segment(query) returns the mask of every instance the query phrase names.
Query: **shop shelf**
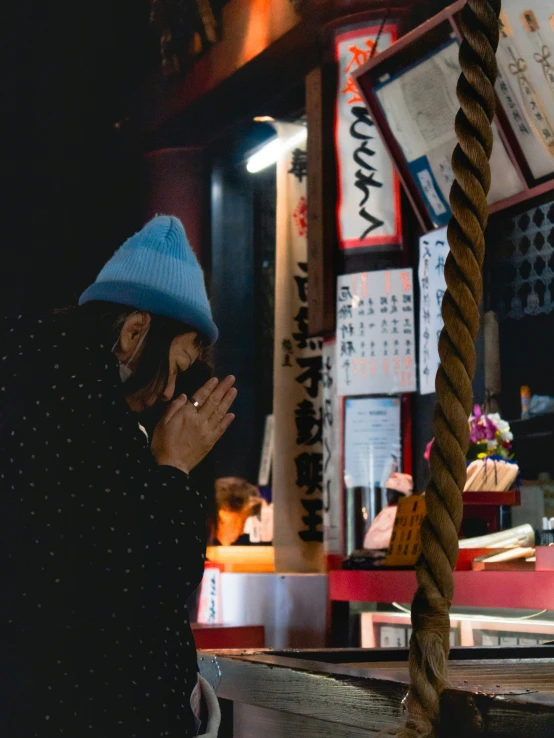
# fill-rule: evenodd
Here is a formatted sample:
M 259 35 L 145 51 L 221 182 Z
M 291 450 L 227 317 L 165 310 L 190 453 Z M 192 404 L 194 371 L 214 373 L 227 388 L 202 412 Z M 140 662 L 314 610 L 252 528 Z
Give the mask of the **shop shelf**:
M 454 575 L 455 589 L 453 605 L 461 607 L 520 608 L 518 609 L 554 610 L 554 571 L 479 572 L 469 571 L 455 571 Z M 410 603 L 416 590 L 416 579 L 415 572 L 410 570 L 380 570 L 378 571 L 332 571 L 329 575 L 330 598 L 332 602 Z

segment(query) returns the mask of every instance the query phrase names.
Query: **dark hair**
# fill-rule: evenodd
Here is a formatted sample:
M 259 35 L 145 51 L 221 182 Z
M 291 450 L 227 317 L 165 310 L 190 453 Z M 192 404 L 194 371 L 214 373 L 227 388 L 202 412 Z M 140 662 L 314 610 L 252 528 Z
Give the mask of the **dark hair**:
M 126 395 L 130 395 L 146 390 L 157 394 L 163 392 L 169 379 L 169 350 L 174 339 L 187 333 L 198 333 L 195 343 L 202 356 L 206 360 L 207 340 L 196 329 L 187 324 L 170 318 L 150 313 L 151 321 L 149 329 L 144 340 L 141 356 L 135 371 L 124 386 Z M 99 301 L 93 301 L 76 308 L 69 308 L 55 313 L 59 317 L 66 317 L 86 334 L 95 335 L 110 348 L 119 341 L 121 331 L 127 318 L 136 312 L 147 312 L 119 304 Z

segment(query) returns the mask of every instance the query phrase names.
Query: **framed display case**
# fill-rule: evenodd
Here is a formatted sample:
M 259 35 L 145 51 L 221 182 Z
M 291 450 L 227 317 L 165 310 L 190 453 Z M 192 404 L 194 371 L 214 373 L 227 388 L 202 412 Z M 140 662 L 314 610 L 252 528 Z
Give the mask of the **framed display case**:
M 451 614 L 451 626 L 450 643 L 451 647 L 500 646 L 537 646 L 554 640 L 554 620 L 548 617 L 541 619 L 533 616 L 537 613 L 517 617 L 507 609 L 500 615 L 489 615 L 484 608 L 482 614 Z M 409 612 L 390 612 L 365 612 L 360 615 L 360 635 L 362 648 L 376 648 L 407 647 L 412 633 L 412 626 Z
M 454 121 L 459 105 L 456 95 L 456 86 L 460 72 L 458 53 L 461 37 L 459 15 L 465 3 L 461 0 L 450 6 L 403 37 L 357 70 L 354 76 L 393 162 L 408 197 L 425 232 L 448 223 L 451 213 L 448 201 L 449 190 L 454 177 L 450 161 L 456 142 Z M 554 188 L 554 130 L 551 143 L 550 119 L 554 120 L 554 70 L 549 67 L 550 36 L 554 44 L 554 32 L 544 10 L 526 11 L 522 0 L 507 0 L 501 22 L 501 44 L 498 56 L 499 67 L 497 116 L 493 126 L 494 145 L 491 159 L 492 183 L 488 199 L 491 212 L 499 211 Z
M 522 0 L 504 0 L 500 18 L 500 40 L 497 54 L 498 76 L 496 88 L 499 101 L 507 118 L 508 128 L 514 147 L 518 152 L 526 177 L 530 183 L 554 178 L 554 69 L 552 55 L 554 44 L 554 8 L 541 0 L 530 3 Z

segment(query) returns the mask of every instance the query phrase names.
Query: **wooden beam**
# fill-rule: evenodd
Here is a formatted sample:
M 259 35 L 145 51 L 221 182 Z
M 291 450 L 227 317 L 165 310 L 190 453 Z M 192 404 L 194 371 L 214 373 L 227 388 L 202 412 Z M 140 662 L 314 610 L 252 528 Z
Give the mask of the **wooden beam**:
M 209 225 L 209 180 L 204 151 L 199 148 L 180 148 L 156 150 L 144 156 L 142 160 L 142 190 L 143 202 L 142 213 L 144 222 L 160 213 L 175 215 L 181 219 L 190 243 L 204 269 L 209 267 L 208 231 Z
M 121 128 L 133 138 L 140 138 L 159 129 L 162 125 L 183 110 L 214 90 L 226 80 L 255 59 L 300 23 L 300 19 L 289 0 L 232 0 L 223 8 L 222 25 L 222 39 L 194 64 L 193 68 L 184 76 L 165 78 L 160 69 L 147 80 L 136 99 L 132 101 L 128 119 L 121 122 Z M 310 35 L 304 28 L 304 38 Z
M 313 336 L 331 336 L 335 329 L 335 274 L 336 232 L 335 205 L 337 195 L 333 135 L 335 88 L 335 65 L 325 65 L 316 68 L 306 76 L 306 111 L 308 126 L 308 165 L 307 169 L 308 189 L 308 309 L 309 332 Z
M 265 101 L 288 85 L 297 83 L 315 66 L 327 46 L 334 24 L 359 21 L 363 12 L 364 16 L 381 17 L 386 11 L 391 15 L 403 15 L 408 0 L 395 0 L 392 5 L 385 0 L 307 0 L 302 10 L 303 18 L 296 14 L 290 0 L 232 0 L 223 11 L 222 40 L 214 45 L 194 66 L 186 76 L 167 79 L 159 71 L 151 75 L 137 95 L 130 101 L 128 115 L 117 125 L 129 145 L 143 144 L 170 121 L 178 118 L 180 127 L 185 124 L 179 143 L 189 145 L 202 145 L 210 138 L 200 139 L 200 132 L 205 128 L 209 131 L 215 131 L 213 109 L 217 111 L 216 120 L 224 125 L 227 120 L 237 120 L 246 108 L 255 108 L 258 115 L 266 112 L 260 109 Z M 216 104 L 205 104 L 210 100 L 217 100 Z M 190 122 L 196 122 L 196 129 Z
M 168 82 L 160 82 L 160 89 L 143 90 L 141 94 L 131 105 L 128 117 L 120 123 L 120 131 L 128 146 L 147 148 L 178 145 L 204 146 L 233 127 L 251 121 L 254 116 L 272 114 L 281 97 L 295 85 L 302 85 L 306 74 L 318 64 L 320 52 L 315 36 L 304 24 L 298 24 L 253 60 L 226 78 L 212 90 L 191 100 L 181 99 L 175 90 L 164 93 L 163 85 Z

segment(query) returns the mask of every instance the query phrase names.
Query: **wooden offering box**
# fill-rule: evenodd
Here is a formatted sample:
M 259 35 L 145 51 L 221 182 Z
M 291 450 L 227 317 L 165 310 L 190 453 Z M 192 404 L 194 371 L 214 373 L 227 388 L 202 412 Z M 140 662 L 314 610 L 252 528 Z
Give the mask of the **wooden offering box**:
M 406 694 L 408 682 L 407 651 L 403 649 L 339 650 L 272 652 L 254 651 L 200 652 L 199 659 L 201 673 L 215 686 L 222 703 L 224 719 L 220 733 L 221 738 L 283 738 L 291 736 L 306 738 L 377 738 L 381 731 L 403 724 L 401 701 Z M 494 649 L 472 648 L 452 649 L 450 672 L 451 686 L 444 695 L 442 736 L 450 738 L 550 738 L 554 735 L 554 646 Z

